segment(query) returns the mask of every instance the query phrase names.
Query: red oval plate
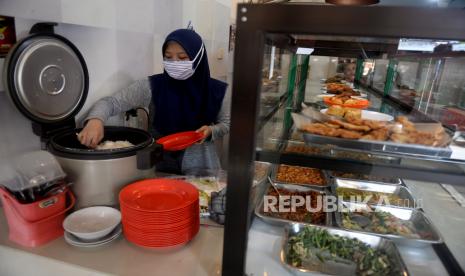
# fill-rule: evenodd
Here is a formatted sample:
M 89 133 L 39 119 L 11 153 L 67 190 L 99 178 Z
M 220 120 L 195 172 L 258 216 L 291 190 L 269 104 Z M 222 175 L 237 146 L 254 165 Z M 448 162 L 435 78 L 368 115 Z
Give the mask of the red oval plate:
M 182 132 L 169 135 L 156 140 L 157 143 L 163 145 L 163 149 L 167 151 L 177 151 L 185 149 L 190 146 L 198 142 L 204 138 L 204 134 L 194 131 L 185 131 L 187 132 Z
M 124 204 L 127 207 L 137 210 L 147 212 L 164 212 L 176 210 L 187 207 L 195 202 L 199 197 L 198 190 L 191 184 L 185 181 L 169 179 L 148 179 L 142 181 L 136 182 L 127 186 L 121 190 L 119 196 L 120 202 Z

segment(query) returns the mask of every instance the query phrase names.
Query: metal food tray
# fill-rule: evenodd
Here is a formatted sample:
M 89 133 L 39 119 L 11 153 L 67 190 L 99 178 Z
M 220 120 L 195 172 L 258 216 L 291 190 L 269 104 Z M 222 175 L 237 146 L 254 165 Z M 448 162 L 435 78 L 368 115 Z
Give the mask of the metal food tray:
M 254 175 L 253 186 L 254 186 L 264 182 L 267 180 L 270 174 L 271 168 L 271 163 L 259 161 L 255 161 L 254 165 L 258 163 L 264 165 L 266 168 L 266 173 L 263 178 L 257 179 L 256 180 Z
M 274 183 L 279 184 L 284 184 L 301 186 L 314 188 L 321 189 L 330 188 L 331 186 L 331 179 L 327 172 L 323 170 L 319 169 L 322 173 L 322 175 L 326 182 L 326 185 L 321 185 L 323 186 L 318 185 L 303 183 L 291 183 L 277 180 L 276 177 L 278 170 L 280 164 L 273 166 L 271 172 L 271 179 Z M 292 166 L 295 167 L 307 168 L 308 167 L 296 166 Z
M 389 206 L 407 208 L 414 209 L 422 207 L 417 204 L 409 189 L 403 186 L 395 185 L 379 184 L 370 182 L 358 181 L 342 179 L 336 179 L 334 182 L 334 186 L 333 193 L 338 197 L 337 188 L 348 188 L 360 191 L 376 192 L 390 194 L 394 194 L 398 196 L 405 203 L 408 205 L 402 206 L 391 204 L 390 205 L 384 204 L 380 204 L 380 206 Z M 343 200 L 344 203 L 349 202 L 344 199 Z
M 271 169 L 271 163 L 256 161 L 254 162 L 257 163 L 261 163 L 267 165 L 267 173 L 266 173 L 264 178 L 255 180 L 254 178 L 253 183 L 251 190 L 251 197 L 250 195 L 252 207 L 253 206 L 257 206 L 266 190 L 267 186 L 267 180 L 268 180 Z
M 274 217 L 266 215 L 264 211 L 264 197 L 262 196 L 259 203 L 255 209 L 255 215 L 261 219 L 265 222 L 272 225 L 279 226 L 283 226 L 287 225 L 291 223 L 296 223 L 295 221 L 279 218 Z M 301 191 L 313 191 L 318 193 L 323 196 L 325 196 L 328 194 L 325 191 L 314 189 L 310 187 L 301 186 L 297 185 L 281 184 L 274 184 L 277 188 L 290 190 Z M 333 223 L 333 217 L 331 212 L 326 212 L 325 225 L 317 225 L 320 226 L 332 227 Z M 316 225 L 316 224 L 301 222 L 297 222 L 306 225 Z M 268 185 L 263 195 L 265 195 L 271 185 Z
M 268 139 L 264 141 L 261 147 L 264 150 L 272 151 L 276 151 L 280 150 L 283 144 L 283 140 L 278 138 L 268 138 Z
M 345 180 L 354 181 L 358 181 L 370 183 L 388 185 L 403 185 L 403 183 L 402 179 L 395 177 L 388 177 L 382 176 L 387 180 L 383 182 L 378 180 L 368 179 L 369 180 L 363 179 L 347 178 L 343 177 L 335 176 L 333 171 L 327 171 L 327 174 L 332 178 L 336 180 L 338 179 Z M 367 176 L 370 177 L 370 175 Z
M 333 137 L 319 135 L 308 133 L 303 134 L 305 142 L 319 144 L 331 144 L 346 149 L 362 150 L 368 152 L 377 152 L 399 154 L 406 154 L 418 156 L 450 157 L 453 151 L 448 147 L 431 147 L 413 144 L 403 144 L 386 141 L 355 140 Z
M 326 145 L 325 145 L 316 144 L 310 145 L 302 141 L 289 140 L 285 142 L 283 142 L 282 153 L 288 153 L 306 155 L 322 155 L 327 156 L 331 154 L 331 148 Z M 320 152 L 316 153 L 312 153 L 296 152 L 287 152 L 287 150 L 289 146 L 299 146 L 312 148 Z
M 396 157 L 379 155 L 375 155 L 371 153 L 363 152 L 358 151 L 360 150 L 346 149 L 336 148 L 332 148 L 331 151 L 331 155 L 336 158 L 345 158 L 364 161 L 371 161 L 375 163 L 392 164 L 400 164 L 402 158 Z M 365 158 L 351 157 L 350 155 L 364 155 L 367 157 Z M 349 155 L 348 157 L 343 155 Z
M 307 273 L 313 273 L 335 275 L 356 275 L 355 270 L 356 268 L 355 263 L 352 265 L 343 264 L 330 261 L 318 264 L 319 260 L 314 260 L 316 261 L 314 266 L 306 266 L 298 267 L 294 266 L 288 262 L 287 254 L 289 250 L 288 246 L 290 238 L 299 234 L 306 225 L 295 223 L 287 226 L 286 225 L 280 257 L 282 262 L 286 268 L 293 272 L 293 275 L 310 275 Z M 375 250 L 382 250 L 387 254 L 393 266 L 396 270 L 393 275 L 410 275 L 407 268 L 400 255 L 397 248 L 393 242 L 387 239 L 381 237 L 337 229 L 326 229 L 331 235 L 335 235 L 352 239 L 356 239 L 363 242 Z
M 289 139 L 291 141 L 300 142 L 304 142 L 303 133 L 303 132 L 294 127 L 293 127 L 290 132 Z
M 386 206 L 375 206 L 373 210 L 378 210 L 390 213 L 400 219 L 411 221 L 417 233 L 427 233 L 431 238 L 411 238 L 399 235 L 391 234 L 384 234 L 362 230 L 356 230 L 343 227 L 341 209 L 335 212 L 336 225 L 342 229 L 361 233 L 365 233 L 387 238 L 388 238 L 400 244 L 415 247 L 425 246 L 433 244 L 438 244 L 443 242 L 442 238 L 437 230 L 430 220 L 426 216 L 421 210 Z M 350 210 L 369 208 L 368 205 L 361 203 L 341 203 Z

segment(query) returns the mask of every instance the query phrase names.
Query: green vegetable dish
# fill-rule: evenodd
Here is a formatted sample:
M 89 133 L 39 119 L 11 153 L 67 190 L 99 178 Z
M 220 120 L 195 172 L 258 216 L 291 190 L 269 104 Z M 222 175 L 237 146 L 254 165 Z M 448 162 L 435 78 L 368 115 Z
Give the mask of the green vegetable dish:
M 304 227 L 301 232 L 289 238 L 287 248 L 286 260 L 289 265 L 300 268 L 308 268 L 308 266 L 321 266 L 329 263 L 337 265 L 355 266 L 355 271 L 352 272 L 356 275 L 402 275 L 391 261 L 387 253 L 380 249 L 374 249 L 367 244 L 357 239 L 344 237 L 330 233 L 326 230 L 312 227 Z M 352 274 L 349 269 L 342 269 L 346 273 Z

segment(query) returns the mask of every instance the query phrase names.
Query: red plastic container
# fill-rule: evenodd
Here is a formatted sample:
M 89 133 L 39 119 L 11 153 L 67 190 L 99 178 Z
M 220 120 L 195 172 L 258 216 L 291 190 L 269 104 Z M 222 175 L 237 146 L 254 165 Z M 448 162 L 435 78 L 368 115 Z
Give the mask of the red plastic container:
M 0 194 L 5 194 L 10 198 L 15 200 L 11 200 L 11 203 L 21 216 L 23 218 L 28 221 L 35 221 L 43 219 L 51 216 L 65 209 L 66 203 L 66 193 L 63 192 L 53 196 L 32 203 L 24 204 L 19 202 L 7 191 L 0 188 L 1 191 Z
M 30 247 L 36 247 L 62 236 L 64 232 L 62 225 L 66 212 L 74 206 L 75 202 L 75 197 L 69 189 L 59 195 L 55 195 L 40 201 L 29 204 L 21 204 L 8 192 L 0 187 L 0 196 L 2 200 L 5 214 L 9 228 L 9 239 L 23 246 Z M 66 195 L 69 195 L 69 203 L 66 208 Z

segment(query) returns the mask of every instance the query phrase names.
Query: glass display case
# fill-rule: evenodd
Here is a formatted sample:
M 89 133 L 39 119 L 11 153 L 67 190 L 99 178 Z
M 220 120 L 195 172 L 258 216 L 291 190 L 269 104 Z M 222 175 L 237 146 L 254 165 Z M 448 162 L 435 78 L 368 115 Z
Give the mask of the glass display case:
M 434 53 L 428 52 L 417 52 L 412 54 L 402 54 L 394 55 L 391 59 L 387 60 L 382 59 L 374 61 L 376 65 L 373 74 L 373 83 L 367 84 L 367 86 L 385 94 L 406 108 L 412 108 L 426 115 L 430 118 L 457 129 L 463 129 L 465 125 L 465 83 L 463 77 L 465 73 L 465 52 L 461 51 L 451 51 Z M 393 77 L 388 81 L 390 82 L 389 89 L 385 89 L 387 70 L 390 63 L 393 68 Z
M 460 116 L 463 111 L 464 91 L 465 52 L 450 50 L 465 40 L 465 10 L 388 7 L 339 7 L 298 4 L 286 5 L 238 5 L 237 35 L 234 70 L 227 200 L 223 262 L 223 275 L 342 274 L 462 275 L 465 267 L 465 239 L 460 232 L 465 225 L 464 199 L 465 187 L 465 152 L 461 129 L 465 126 Z M 413 40 L 441 41 L 431 52 L 416 49 L 411 53 L 403 47 L 402 42 Z M 268 180 L 258 184 L 253 182 L 256 161 L 269 163 Z

